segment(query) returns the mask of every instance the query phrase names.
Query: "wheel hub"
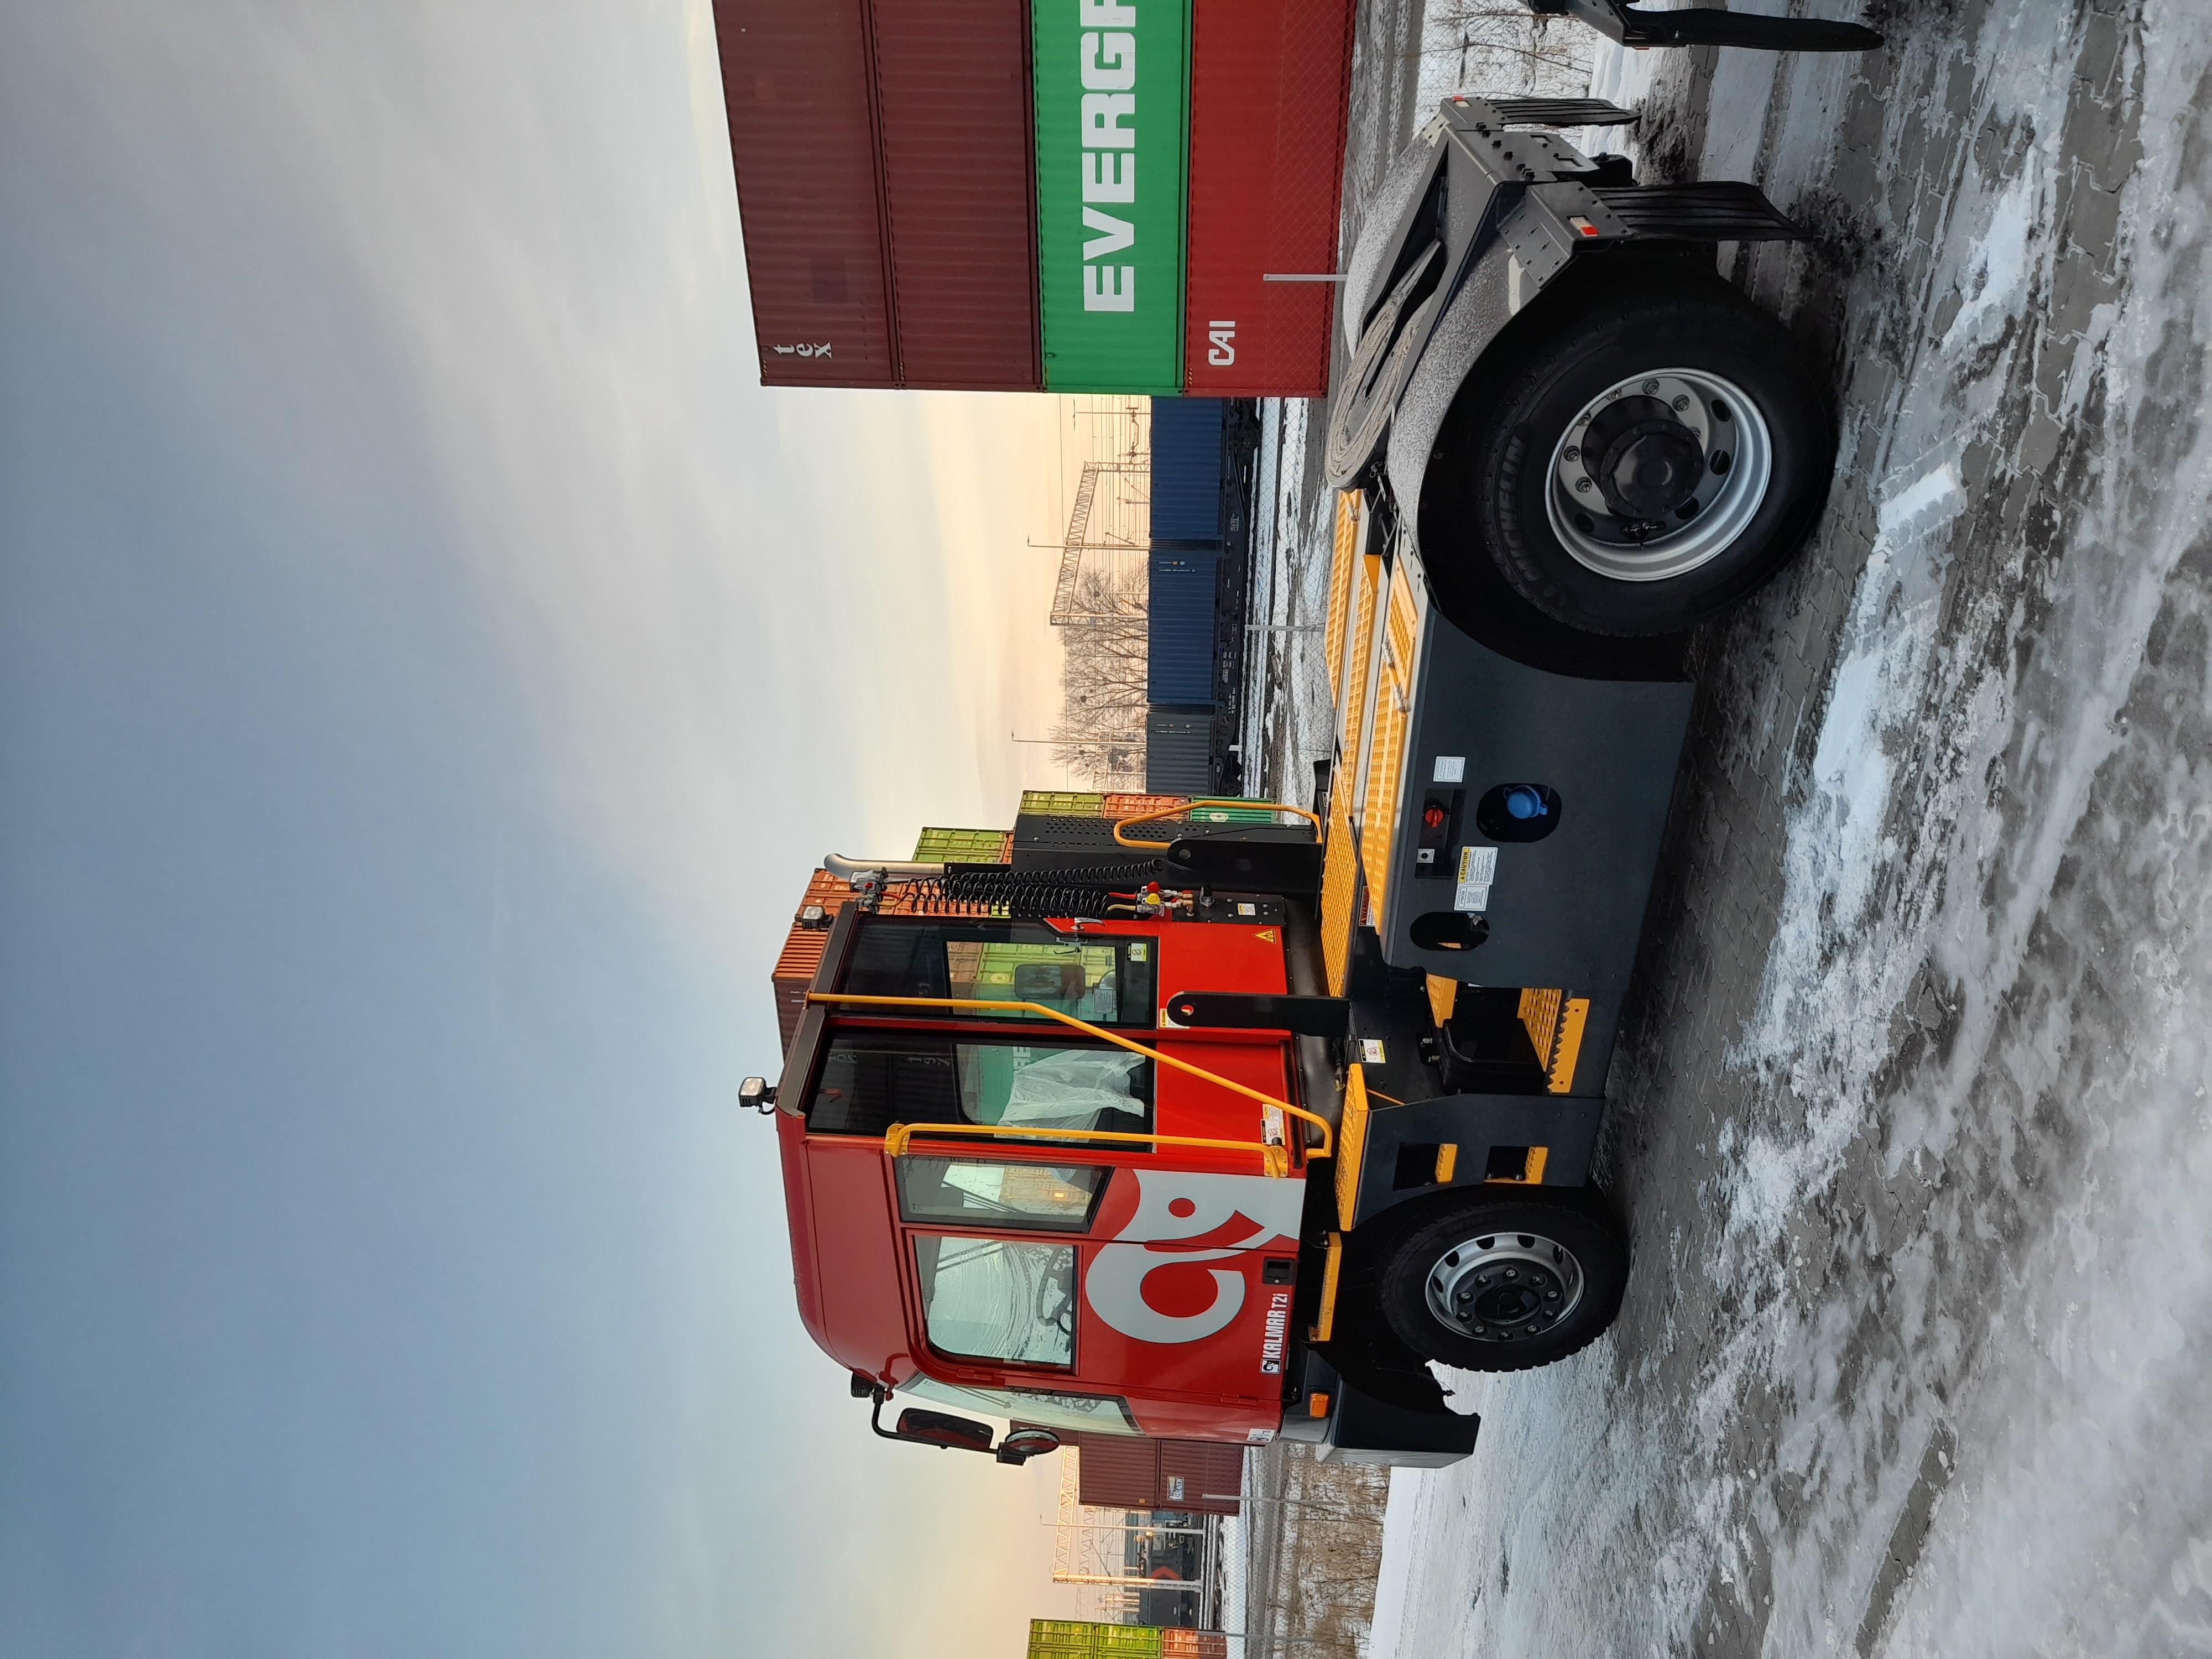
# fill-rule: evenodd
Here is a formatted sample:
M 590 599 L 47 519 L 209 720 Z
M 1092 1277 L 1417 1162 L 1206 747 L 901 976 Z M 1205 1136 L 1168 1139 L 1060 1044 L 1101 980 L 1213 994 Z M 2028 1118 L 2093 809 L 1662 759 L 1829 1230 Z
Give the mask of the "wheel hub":
M 1695 493 L 1705 460 L 1700 434 L 1677 420 L 1667 404 L 1652 397 L 1622 398 L 1589 422 L 1582 447 L 1584 458 L 1594 458 L 1589 470 L 1606 505 L 1615 517 L 1631 520 L 1662 518 Z
M 1550 1238 L 1527 1233 L 1495 1233 L 1473 1238 L 1442 1255 L 1425 1277 L 1425 1300 L 1431 1314 L 1449 1329 L 1478 1340 L 1501 1342 L 1524 1340 L 1554 1327 L 1579 1304 L 1583 1291 L 1583 1273 L 1573 1253 Z
M 1597 574 L 1624 581 L 1659 580 L 1686 574 L 1718 556 L 1741 534 L 1764 500 L 1772 475 L 1771 441 L 1755 403 L 1734 383 L 1704 371 L 1662 369 L 1630 377 L 1607 388 L 1580 410 L 1554 447 L 1547 501 L 1550 526 L 1572 558 Z

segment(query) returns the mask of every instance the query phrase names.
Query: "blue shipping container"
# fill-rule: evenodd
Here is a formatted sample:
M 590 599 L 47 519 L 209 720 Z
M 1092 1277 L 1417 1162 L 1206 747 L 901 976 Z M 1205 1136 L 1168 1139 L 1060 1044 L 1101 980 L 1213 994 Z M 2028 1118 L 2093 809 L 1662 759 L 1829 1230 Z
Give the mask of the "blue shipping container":
M 1147 710 L 1146 728 L 1146 790 L 1152 793 L 1202 796 L 1212 793 L 1211 759 L 1212 710 L 1206 708 L 1152 708 Z
M 1156 547 L 1150 555 L 1147 635 L 1147 700 L 1149 703 L 1211 707 L 1214 702 L 1213 668 L 1218 552 L 1166 551 Z
M 1224 399 L 1155 398 L 1152 401 L 1151 538 L 1154 544 L 1218 544 L 1222 535 L 1220 518 Z

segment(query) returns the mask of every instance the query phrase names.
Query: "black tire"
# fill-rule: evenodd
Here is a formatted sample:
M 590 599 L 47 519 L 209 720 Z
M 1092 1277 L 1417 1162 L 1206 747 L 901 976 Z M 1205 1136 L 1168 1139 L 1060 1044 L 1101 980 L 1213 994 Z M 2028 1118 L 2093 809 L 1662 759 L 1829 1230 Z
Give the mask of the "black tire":
M 1462 397 L 1439 445 L 1437 465 L 1458 471 L 1456 494 L 1473 518 L 1451 553 L 1489 558 L 1510 586 L 1542 613 L 1587 635 L 1645 636 L 1675 633 L 1728 609 L 1766 581 L 1804 541 L 1823 506 L 1832 473 L 1836 434 L 1826 398 L 1789 333 L 1773 319 L 1718 279 L 1671 272 L 1626 303 L 1615 284 L 1601 292 L 1586 284 L 1555 296 L 1557 315 L 1523 314 L 1515 345 Z M 1646 373 L 1674 369 L 1719 377 L 1754 405 L 1765 427 L 1770 466 L 1763 495 L 1748 495 L 1741 527 L 1696 568 L 1656 580 L 1630 580 L 1601 573 L 1570 551 L 1553 520 L 1554 454 L 1595 398 Z M 1710 527 L 1674 522 L 1662 511 L 1660 538 Z M 1711 455 L 1719 460 L 1725 448 L 1716 422 Z M 1575 503 L 1562 497 L 1558 513 L 1572 520 Z
M 1419 1356 L 1471 1371 L 1513 1371 L 1548 1364 L 1581 1350 L 1607 1329 L 1617 1314 L 1626 1279 L 1629 1255 L 1622 1231 L 1597 1188 L 1522 1188 L 1507 1198 L 1495 1188 L 1437 1197 L 1409 1209 L 1376 1243 L 1377 1304 L 1391 1334 Z M 1441 1299 L 1472 1311 L 1475 1316 L 1450 1326 L 1432 1309 L 1437 1283 L 1446 1287 Z M 1498 1317 L 1504 1309 L 1486 1304 L 1510 1297 L 1522 1311 L 1510 1320 Z M 1565 1310 L 1544 1309 L 1543 1293 L 1557 1285 Z M 1566 1292 L 1560 1258 L 1571 1266 L 1572 1291 Z M 1468 1304 L 1455 1301 L 1453 1288 L 1474 1291 Z M 1471 1280 L 1486 1268 L 1489 1283 L 1477 1287 Z

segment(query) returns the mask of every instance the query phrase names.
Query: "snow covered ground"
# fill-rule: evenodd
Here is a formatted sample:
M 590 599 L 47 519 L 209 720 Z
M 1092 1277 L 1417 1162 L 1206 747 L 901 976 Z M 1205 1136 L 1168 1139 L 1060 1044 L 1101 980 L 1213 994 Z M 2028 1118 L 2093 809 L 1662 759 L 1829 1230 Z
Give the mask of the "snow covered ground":
M 1892 46 L 1867 61 L 1723 53 L 1601 60 L 1598 91 L 1649 100 L 1640 144 L 1650 173 L 1754 177 L 1820 240 L 1722 260 L 1832 365 L 1845 427 L 1836 492 L 1821 533 L 1790 575 L 1697 645 L 1701 697 L 1610 1112 L 1603 1162 L 1637 1250 L 1627 1306 L 1613 1334 L 1571 1363 L 1523 1376 L 1454 1379 L 1486 1426 L 1471 1461 L 1394 1477 L 1370 1650 L 1376 1657 L 1488 1654 L 2196 1654 L 2212 1650 L 2212 441 L 2203 415 L 2212 191 L 2212 6 L 2193 0 L 1930 3 L 1884 6 Z M 1267 566 L 1278 620 L 1311 620 L 1316 501 L 1290 462 L 1305 435 L 1277 417 L 1280 505 Z M 1303 676 L 1289 677 L 1254 731 L 1285 787 L 1316 750 Z

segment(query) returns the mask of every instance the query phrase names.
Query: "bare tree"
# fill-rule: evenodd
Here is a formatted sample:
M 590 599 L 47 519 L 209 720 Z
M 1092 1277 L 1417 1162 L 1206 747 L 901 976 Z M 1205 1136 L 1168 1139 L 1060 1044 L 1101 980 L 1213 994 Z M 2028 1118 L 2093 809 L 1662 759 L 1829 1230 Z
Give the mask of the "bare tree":
M 1054 758 L 1092 788 L 1141 790 L 1145 763 L 1148 661 L 1147 580 L 1139 571 L 1102 568 L 1080 573 L 1072 608 L 1076 618 L 1064 625 L 1063 703 L 1061 715 L 1054 729 Z
M 1551 97 L 1580 97 L 1588 94 L 1593 62 L 1594 37 L 1588 29 L 1567 19 L 1534 14 L 1524 6 L 1496 0 L 1447 0 L 1429 10 L 1423 55 L 1455 60 L 1458 84 L 1478 93 Z

